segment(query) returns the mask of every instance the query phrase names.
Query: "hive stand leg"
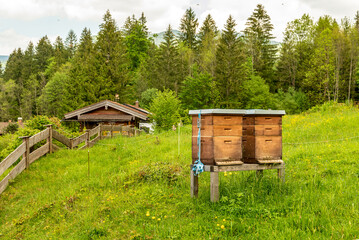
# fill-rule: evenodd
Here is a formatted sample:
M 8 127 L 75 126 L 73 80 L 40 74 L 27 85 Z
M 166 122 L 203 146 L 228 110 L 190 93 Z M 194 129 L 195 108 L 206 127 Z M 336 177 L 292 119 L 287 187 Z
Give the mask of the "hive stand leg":
M 193 171 L 192 170 L 191 168 L 191 196 L 192 198 L 196 197 L 197 199 L 198 195 L 198 176 L 195 176 Z
M 284 167 L 279 169 L 278 170 L 278 177 L 284 184 L 285 182 L 285 168 Z
M 263 177 L 263 170 L 256 170 L 256 177 L 259 178 Z
M 210 172 L 210 198 L 211 202 L 218 202 L 219 200 L 219 173 L 217 172 Z

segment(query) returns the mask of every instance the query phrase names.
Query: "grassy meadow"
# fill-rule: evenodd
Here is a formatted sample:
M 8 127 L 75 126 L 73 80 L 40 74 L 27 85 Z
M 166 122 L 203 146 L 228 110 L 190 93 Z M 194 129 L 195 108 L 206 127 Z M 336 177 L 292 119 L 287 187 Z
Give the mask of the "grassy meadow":
M 255 172 L 220 173 L 220 202 L 214 203 L 209 202 L 209 173 L 202 173 L 199 178 L 199 198 L 194 200 L 190 196 L 191 126 L 182 127 L 178 146 L 178 130 L 133 138 L 119 137 L 101 141 L 89 150 L 61 150 L 38 160 L 15 179 L 0 197 L 0 239 L 359 239 L 359 110 L 354 107 L 337 104 L 327 104 L 300 115 L 287 116 L 283 117 L 283 158 L 286 164 L 286 180 L 285 185 L 278 181 L 275 170 L 266 170 L 261 178 L 257 178 Z M 88 155 L 90 159 L 90 174 L 88 177 Z

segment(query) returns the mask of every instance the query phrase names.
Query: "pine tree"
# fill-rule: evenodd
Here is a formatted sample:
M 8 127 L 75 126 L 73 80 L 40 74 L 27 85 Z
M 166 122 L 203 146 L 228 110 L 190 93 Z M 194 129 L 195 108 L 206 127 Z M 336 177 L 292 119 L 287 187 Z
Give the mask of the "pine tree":
M 127 99 L 131 98 L 129 90 L 131 83 L 129 82 L 128 69 L 130 65 L 126 51 L 124 40 L 116 24 L 109 11 L 107 11 L 103 18 L 103 22 L 100 26 L 100 30 L 97 37 L 97 41 L 95 45 L 96 57 L 98 73 L 97 81 L 98 81 L 96 94 L 98 99 L 114 99 L 115 94 L 119 94 L 121 102 L 125 102 Z
M 248 72 L 246 68 L 246 58 L 244 53 L 244 49 L 243 42 L 235 30 L 236 23 L 235 22 L 231 15 L 230 15 L 226 22 L 224 31 L 220 40 L 216 55 L 216 71 L 215 78 L 219 93 L 221 97 L 221 105 L 227 107 L 240 107 L 240 89 L 242 81 L 249 77 Z
M 188 8 L 190 9 L 187 9 L 184 15 L 181 20 L 180 29 L 181 33 L 180 36 L 180 40 L 184 42 L 185 46 L 186 46 L 193 50 L 196 49 L 197 42 L 196 37 L 196 33 L 198 25 L 198 20 L 192 8 Z
M 275 88 L 274 69 L 273 69 L 276 57 L 276 46 L 271 42 L 274 38 L 271 32 L 273 30 L 273 26 L 267 13 L 262 4 L 258 4 L 252 15 L 248 19 L 246 23 L 246 27 L 244 31 L 245 35 L 246 42 L 250 52 L 249 53 L 252 59 L 254 70 L 258 72 L 258 74 L 268 82 L 269 82 L 272 90 Z
M 169 89 L 174 91 L 178 93 L 180 85 L 184 77 L 183 72 L 183 64 L 179 54 L 179 50 L 174 34 L 173 34 L 171 26 L 169 25 L 164 35 L 164 41 L 161 43 L 156 60 L 155 67 L 156 65 L 156 74 L 157 78 L 152 80 L 154 81 L 152 86 L 160 90 Z
M 130 70 L 136 70 L 142 62 L 146 59 L 148 55 L 148 51 L 151 43 L 148 37 L 148 30 L 146 24 L 146 18 L 142 12 L 141 18 L 137 20 L 134 15 L 132 18 L 128 17 L 124 26 L 124 40 L 127 47 L 127 52 L 131 62 Z
M 66 38 L 65 43 L 65 48 L 67 52 L 67 59 L 72 59 L 75 54 L 77 47 L 77 37 L 74 31 L 72 30 L 70 30 Z
M 199 44 L 199 57 L 198 61 L 201 68 L 203 70 L 209 73 L 213 76 L 214 76 L 215 72 L 215 64 L 216 52 L 218 41 L 218 30 L 215 22 L 211 16 L 209 13 L 203 23 L 202 27 L 200 28 L 199 37 L 200 41 Z
M 63 42 L 61 37 L 59 35 L 56 39 L 53 47 L 54 51 L 54 60 L 57 66 L 56 67 L 57 70 L 61 65 L 65 63 L 67 59 L 67 54 L 64 43 Z

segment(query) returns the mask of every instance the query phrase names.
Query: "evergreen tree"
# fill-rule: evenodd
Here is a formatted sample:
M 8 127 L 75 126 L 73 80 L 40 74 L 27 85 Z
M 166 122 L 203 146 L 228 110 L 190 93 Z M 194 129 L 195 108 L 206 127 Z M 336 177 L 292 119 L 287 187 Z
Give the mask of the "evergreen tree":
M 216 55 L 216 73 L 215 77 L 216 83 L 219 93 L 221 97 L 221 105 L 227 107 L 240 107 L 240 92 L 241 82 L 246 79 L 249 75 L 246 63 L 246 58 L 244 52 L 243 40 L 237 35 L 239 35 L 235 30 L 236 23 L 235 22 L 231 15 L 230 15 L 226 22 L 224 31 L 220 40 Z
M 164 35 L 164 42 L 161 43 L 156 60 L 156 74 L 157 78 L 152 80 L 155 81 L 152 86 L 160 90 L 169 89 L 174 91 L 178 94 L 180 84 L 184 77 L 183 72 L 183 66 L 182 61 L 179 54 L 179 50 L 174 34 L 173 34 L 171 26 L 169 25 Z
M 126 43 L 127 51 L 128 55 L 131 61 L 130 70 L 136 70 L 142 62 L 146 59 L 148 55 L 148 51 L 151 43 L 148 37 L 148 30 L 146 26 L 146 18 L 142 12 L 141 18 L 137 20 L 134 16 L 132 18 L 128 17 L 125 24 L 124 29 L 125 45 Z
M 273 69 L 276 58 L 276 46 L 271 42 L 274 38 L 271 32 L 273 30 L 273 26 L 267 13 L 262 4 L 258 4 L 252 15 L 248 19 L 246 23 L 246 27 L 244 31 L 246 40 L 250 55 L 252 59 L 253 65 L 254 70 L 256 70 L 260 76 L 270 83 L 270 88 L 274 91 L 276 83 L 274 77 L 274 69 Z
M 188 8 L 190 9 L 187 9 L 184 15 L 181 20 L 180 29 L 181 33 L 180 36 L 180 40 L 184 42 L 186 46 L 193 50 L 196 49 L 197 42 L 196 37 L 196 33 L 198 25 L 198 20 L 192 8 Z
M 100 26 L 100 30 L 97 37 L 97 41 L 95 45 L 96 57 L 96 63 L 98 74 L 96 87 L 97 87 L 96 95 L 99 100 L 106 99 L 114 99 L 115 94 L 119 94 L 121 102 L 124 102 L 132 96 L 129 96 L 130 84 L 128 74 L 129 63 L 124 41 L 114 19 L 112 17 L 109 11 L 107 11 L 103 18 L 103 22 Z
M 77 37 L 74 31 L 72 30 L 70 30 L 66 38 L 65 43 L 65 48 L 67 52 L 67 59 L 72 59 L 75 54 L 77 47 Z
M 56 39 L 53 47 L 54 51 L 54 60 L 57 66 L 56 67 L 58 68 L 63 64 L 66 62 L 67 58 L 67 54 L 64 43 L 63 44 L 62 38 L 58 36 Z
M 199 55 L 198 59 L 200 67 L 205 71 L 209 73 L 213 76 L 214 76 L 215 72 L 215 55 L 217 47 L 218 41 L 218 30 L 214 20 L 213 19 L 209 13 L 204 21 L 202 27 L 200 28 L 199 37 L 200 41 L 199 46 Z

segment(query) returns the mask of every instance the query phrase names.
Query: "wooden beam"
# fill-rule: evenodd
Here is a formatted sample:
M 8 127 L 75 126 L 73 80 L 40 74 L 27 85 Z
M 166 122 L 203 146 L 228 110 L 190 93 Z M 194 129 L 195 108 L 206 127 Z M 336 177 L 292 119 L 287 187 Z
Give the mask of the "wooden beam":
M 25 162 L 27 160 L 23 159 L 15 166 L 5 178 L 1 180 L 0 185 L 0 194 L 5 190 L 9 183 L 9 180 L 11 180 L 15 178 L 18 175 L 24 170 L 26 165 Z
M 49 143 L 46 143 L 46 144 L 32 152 L 32 153 L 29 154 L 29 164 L 33 163 L 35 161 L 44 155 L 49 152 Z
M 20 145 L 10 154 L 2 161 L 0 163 L 0 175 L 1 175 L 16 161 L 25 153 L 26 149 L 26 142 L 25 144 L 24 142 Z
M 195 176 L 194 172 L 192 171 L 192 167 L 191 169 L 191 176 L 190 174 L 191 178 L 191 197 L 194 198 L 194 197 L 197 198 L 198 196 L 198 176 Z
M 219 173 L 217 172 L 210 172 L 210 198 L 211 202 L 218 202 L 219 200 Z
M 70 147 L 70 139 L 69 139 L 66 137 L 57 132 L 56 130 L 52 129 L 52 132 L 53 138 L 57 140 L 62 143 L 68 147 Z
M 49 130 L 48 128 L 40 132 L 29 138 L 29 147 L 31 147 L 35 145 L 37 143 L 48 138 L 49 136 Z

